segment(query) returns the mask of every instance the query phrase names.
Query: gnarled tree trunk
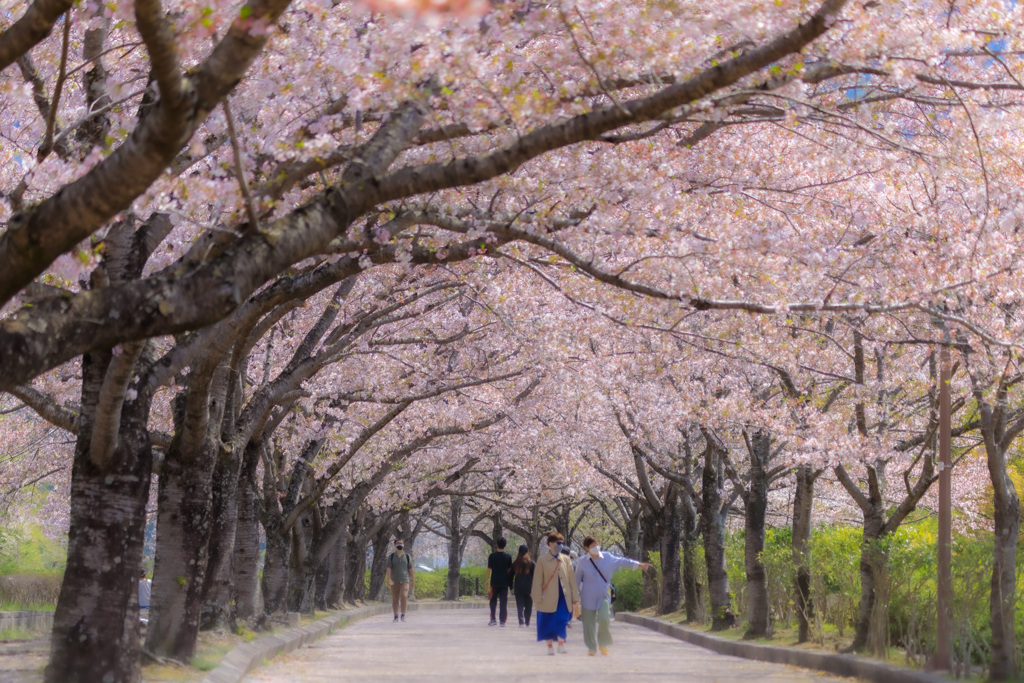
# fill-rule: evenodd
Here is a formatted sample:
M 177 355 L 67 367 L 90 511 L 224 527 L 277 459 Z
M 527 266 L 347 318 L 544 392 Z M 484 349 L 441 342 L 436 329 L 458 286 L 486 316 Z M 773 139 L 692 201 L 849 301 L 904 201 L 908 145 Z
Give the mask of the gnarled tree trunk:
M 256 464 L 259 458 L 259 450 L 265 447 L 262 443 L 257 445 L 248 444 L 238 484 L 236 526 L 232 572 L 233 589 L 236 609 L 236 618 L 244 620 L 250 620 L 257 616 L 261 610 L 259 575 L 260 533 L 258 492 L 254 478 Z
M 289 572 L 292 544 L 291 529 L 285 530 L 281 519 L 274 515 L 269 515 L 264 521 L 266 543 L 262 587 L 265 609 L 269 615 L 285 612 L 289 578 Z
M 990 681 L 1014 680 L 1016 676 L 1014 615 L 1015 611 L 1016 561 L 1019 526 L 1020 502 L 1013 483 L 1007 472 L 1005 445 L 985 434 L 988 467 L 993 489 L 995 543 L 990 591 L 990 617 L 992 662 L 990 672 Z M 988 431 L 983 423 L 983 433 Z
M 212 474 L 221 449 L 221 431 L 226 401 L 228 367 L 211 361 L 192 368 L 189 377 L 189 385 L 184 395 L 180 395 L 182 415 L 180 425 L 176 416 L 175 440 L 168 450 L 159 477 L 157 536 L 149 627 L 145 644 L 151 652 L 184 661 L 194 656 L 203 603 L 202 599 L 209 557 L 209 545 L 212 529 Z
M 326 598 L 328 606 L 335 607 L 342 605 L 344 598 L 344 589 L 346 581 L 348 530 L 348 524 L 344 524 L 343 532 L 338 535 L 333 544 L 329 560 L 331 568 L 326 591 Z
M 163 464 L 159 480 L 157 535 L 149 626 L 146 645 L 154 653 L 184 661 L 194 656 L 200 621 L 202 588 L 208 559 L 211 493 L 210 479 L 212 459 L 201 458 L 186 462 L 169 452 Z
M 90 452 L 95 407 L 110 353 L 96 353 L 83 356 L 82 408 L 72 474 L 67 564 L 54 616 L 50 659 L 44 675 L 47 683 L 91 683 L 104 680 L 133 682 L 140 680 L 139 657 L 140 651 L 137 581 L 143 555 L 145 508 L 149 495 L 152 455 L 147 428 L 150 399 L 141 393 L 136 401 L 125 402 L 121 409 L 121 423 L 112 457 L 96 462 Z
M 366 593 L 366 564 L 367 520 L 368 514 L 366 508 L 358 510 L 351 523 L 351 532 L 348 538 L 346 575 L 345 602 L 352 604 L 365 599 Z
M 807 465 L 801 465 L 796 472 L 796 484 L 793 505 L 793 519 L 792 540 L 793 560 L 796 568 L 795 595 L 798 625 L 798 643 L 808 642 L 811 621 L 814 616 L 814 607 L 810 590 L 811 582 L 811 574 L 809 552 L 814 490 L 814 482 L 821 472 Z
M 659 614 L 668 614 L 678 610 L 682 601 L 682 581 L 680 559 L 680 542 L 681 532 L 678 500 L 679 496 L 675 485 L 668 484 L 665 497 L 659 516 L 659 541 L 662 581 L 658 611 Z
M 370 571 L 370 582 L 368 594 L 371 599 L 379 599 L 384 588 L 385 577 L 389 552 L 389 542 L 393 529 L 392 524 L 383 524 L 373 537 L 373 556 Z M 411 546 L 406 545 L 407 551 L 411 553 Z
M 448 568 L 445 592 L 445 600 L 455 601 L 459 599 L 459 582 L 461 571 L 463 544 L 461 524 L 461 515 L 463 500 L 461 496 L 451 496 L 450 501 L 450 536 L 448 540 Z
M 876 608 L 876 578 L 886 565 L 886 559 L 881 547 L 884 518 L 884 512 L 879 501 L 871 511 L 865 511 L 859 570 L 861 583 L 861 592 L 853 642 L 850 647 L 854 652 L 864 650 L 868 647 L 873 612 Z
M 202 594 L 201 617 L 201 629 L 225 628 L 232 631 L 236 630 L 236 611 L 233 602 L 233 560 L 238 518 L 238 499 L 240 458 L 227 443 L 221 450 L 212 477 L 211 532 L 209 543 L 208 561 Z
M 765 516 L 767 508 L 768 482 L 767 464 L 770 458 L 771 439 L 768 433 L 758 429 L 751 438 L 749 480 L 745 500 L 745 549 L 744 553 L 748 601 L 748 627 L 744 637 L 750 639 L 767 637 L 769 633 L 769 602 L 766 570 L 761 558 L 765 541 Z
M 642 522 L 641 543 L 642 547 L 641 556 L 642 561 L 651 563 L 654 558 L 652 554 L 659 551 L 660 537 L 660 531 L 656 520 L 648 511 L 642 515 Z M 657 573 L 648 571 L 642 574 L 641 608 L 646 608 L 658 605 L 660 601 L 660 583 Z
M 736 616 L 732 609 L 725 555 L 725 520 L 728 507 L 724 505 L 724 475 L 722 457 L 710 437 L 705 452 L 705 460 L 702 477 L 702 530 L 704 538 L 705 559 L 712 615 L 712 631 L 726 630 L 735 624 Z
M 681 527 L 683 599 L 686 612 L 686 622 L 691 623 L 698 621 L 700 612 L 700 595 L 697 578 L 696 553 L 696 545 L 699 531 L 696 507 L 692 498 L 686 490 L 680 493 L 680 521 Z

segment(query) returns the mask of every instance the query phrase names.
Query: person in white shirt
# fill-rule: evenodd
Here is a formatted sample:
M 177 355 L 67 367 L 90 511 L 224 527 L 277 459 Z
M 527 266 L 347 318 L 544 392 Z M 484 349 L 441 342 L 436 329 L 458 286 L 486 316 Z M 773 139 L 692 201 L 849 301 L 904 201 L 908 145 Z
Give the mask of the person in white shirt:
M 152 582 L 147 577 L 145 569 L 141 569 L 140 572 L 138 588 L 138 597 L 140 612 L 140 620 L 145 623 L 148 623 L 148 613 L 151 600 Z

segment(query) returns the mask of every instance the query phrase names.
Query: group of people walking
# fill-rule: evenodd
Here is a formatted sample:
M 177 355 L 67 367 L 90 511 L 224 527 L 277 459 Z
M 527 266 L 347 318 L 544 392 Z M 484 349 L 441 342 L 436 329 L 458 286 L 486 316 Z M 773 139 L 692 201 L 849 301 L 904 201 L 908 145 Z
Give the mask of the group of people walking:
M 529 627 L 532 609 L 536 610 L 537 641 L 547 643 L 548 654 L 560 653 L 566 653 L 567 628 L 574 617 L 582 618 L 584 641 L 590 656 L 595 656 L 598 651 L 607 656 L 612 640 L 609 627 L 611 616 L 611 576 L 617 569 L 649 569 L 652 565 L 603 552 L 595 537 L 587 536 L 583 541 L 584 556 L 573 564 L 561 533 L 553 532 L 547 536 L 547 545 L 535 562 L 531 560 L 528 547 L 521 544 L 515 561 L 505 550 L 507 541 L 500 537 L 496 542 L 497 550 L 489 556 L 485 581 L 490 587 L 490 625 L 505 626 L 507 619 L 507 604 L 509 588 L 513 590 L 520 627 Z

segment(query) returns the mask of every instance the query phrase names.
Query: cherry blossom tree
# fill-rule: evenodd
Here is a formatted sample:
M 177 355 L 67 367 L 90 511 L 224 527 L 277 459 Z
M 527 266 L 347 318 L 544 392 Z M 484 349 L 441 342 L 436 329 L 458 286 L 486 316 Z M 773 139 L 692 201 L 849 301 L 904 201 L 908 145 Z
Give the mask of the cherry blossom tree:
M 561 6 L 518 4 L 485 9 L 456 3 L 472 19 L 378 16 L 365 6 L 272 0 L 165 8 L 154 0 L 125 5 L 36 0 L 0 26 L 0 106 L 4 107 L 0 252 L 0 387 L 77 437 L 70 494 L 69 571 L 58 612 L 49 680 L 136 679 L 138 651 L 130 586 L 139 560 L 155 450 L 167 468 L 159 484 L 166 501 L 191 477 L 203 483 L 196 504 L 201 519 L 240 503 L 208 496 L 213 476 L 241 485 L 251 531 L 258 461 L 293 465 L 308 434 L 277 450 L 274 433 L 300 399 L 298 383 L 246 406 L 248 419 L 223 453 L 211 445 L 225 421 L 242 416 L 243 363 L 294 306 L 360 273 L 446 270 L 468 280 L 493 309 L 535 277 L 607 329 L 654 328 L 668 340 L 720 356 L 722 339 L 794 375 L 807 356 L 818 373 L 840 374 L 816 343 L 786 341 L 786 334 L 820 317 L 868 317 L 904 329 L 903 347 L 940 343 L 931 320 L 939 320 L 984 348 L 1016 348 L 1024 322 L 1016 315 L 1019 207 L 1018 136 L 1011 112 L 1021 89 L 1016 62 L 1020 8 L 984 1 L 951 8 L 946 3 L 680 3 L 670 8 L 620 0 Z M 714 397 L 713 413 L 796 441 L 795 456 L 819 460 L 832 442 L 839 469 L 891 456 L 880 425 L 899 422 L 927 442 L 927 409 L 891 397 L 871 404 L 871 391 L 911 380 L 887 377 L 876 386 L 858 375 L 836 394 L 851 397 L 830 411 L 764 420 L 738 405 L 741 392 Z M 581 321 L 534 341 L 552 378 L 594 372 L 579 359 Z M 531 463 L 531 474 L 567 484 L 567 497 L 594 486 L 583 474 L 579 435 L 557 439 L 553 462 Z M 707 431 L 703 471 L 705 543 L 728 508 L 723 453 Z M 39 393 L 45 372 L 78 362 L 77 407 Z M 502 316 L 502 325 L 543 326 L 563 310 L 553 305 Z M 266 362 L 316 366 L 316 349 L 293 346 Z M 352 361 L 380 391 L 400 371 Z M 597 433 L 608 454 L 631 462 L 620 438 Z M 880 417 L 866 435 L 859 406 L 876 405 Z M 223 588 L 224 557 L 202 556 Z M 178 425 L 167 386 L 184 386 Z M 302 320 L 297 339 L 319 338 L 314 320 Z M 928 458 L 909 468 L 926 490 Z M 539 433 L 554 424 L 551 411 L 536 410 Z M 1005 460 L 994 457 L 991 478 L 1005 481 Z M 381 507 L 363 530 L 391 522 Z M 842 417 L 853 418 L 858 434 L 844 434 Z M 910 508 L 927 492 L 910 485 Z M 429 422 L 466 427 L 474 418 Z M 827 405 L 830 391 L 803 393 Z M 282 481 L 280 467 L 263 484 Z M 694 397 L 714 394 L 693 384 Z

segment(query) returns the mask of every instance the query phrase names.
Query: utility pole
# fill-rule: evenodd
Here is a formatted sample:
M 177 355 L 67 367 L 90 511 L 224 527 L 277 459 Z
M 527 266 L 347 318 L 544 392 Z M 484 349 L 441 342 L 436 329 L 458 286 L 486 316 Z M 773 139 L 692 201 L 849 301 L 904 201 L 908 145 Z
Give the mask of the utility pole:
M 937 566 L 937 631 L 936 652 L 929 668 L 936 670 L 952 671 L 952 605 L 953 595 L 951 565 L 951 404 L 950 392 L 951 372 L 950 352 L 948 342 L 950 338 L 948 330 L 945 335 L 946 343 L 940 349 L 939 406 L 938 448 L 939 492 Z

